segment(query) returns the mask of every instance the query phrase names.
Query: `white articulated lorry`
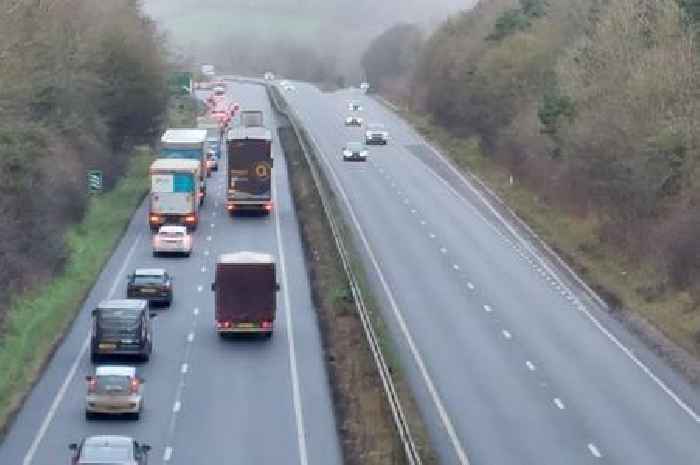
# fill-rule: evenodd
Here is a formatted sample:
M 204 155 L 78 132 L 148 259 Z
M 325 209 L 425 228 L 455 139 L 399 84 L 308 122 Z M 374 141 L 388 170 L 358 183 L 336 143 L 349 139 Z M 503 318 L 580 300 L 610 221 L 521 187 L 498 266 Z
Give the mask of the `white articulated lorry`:
M 149 225 L 152 231 L 157 231 L 161 225 L 183 225 L 191 230 L 196 229 L 199 221 L 199 183 L 201 168 L 199 160 L 183 159 L 157 159 L 152 164 L 150 168 L 151 185 L 150 200 L 150 206 L 148 218 Z

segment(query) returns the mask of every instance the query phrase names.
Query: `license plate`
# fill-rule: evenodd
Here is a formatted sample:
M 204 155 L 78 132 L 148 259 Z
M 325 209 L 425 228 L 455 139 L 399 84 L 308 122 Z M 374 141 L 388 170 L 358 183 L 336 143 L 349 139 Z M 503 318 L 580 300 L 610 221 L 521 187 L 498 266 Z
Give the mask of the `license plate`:
M 141 292 L 144 293 L 154 293 L 157 291 L 154 289 L 142 289 Z
M 108 350 L 112 350 L 116 348 L 116 344 L 112 343 L 100 343 L 99 346 L 100 349 Z
M 256 326 L 252 323 L 239 323 L 238 322 L 237 327 L 242 328 L 253 328 Z

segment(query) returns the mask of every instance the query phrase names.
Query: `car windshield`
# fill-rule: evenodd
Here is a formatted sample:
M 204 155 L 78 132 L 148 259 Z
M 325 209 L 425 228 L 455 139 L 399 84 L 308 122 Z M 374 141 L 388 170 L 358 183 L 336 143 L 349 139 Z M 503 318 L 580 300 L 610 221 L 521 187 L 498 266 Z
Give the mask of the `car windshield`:
M 109 375 L 105 376 L 100 376 L 96 377 L 95 388 L 95 392 L 98 394 L 120 394 L 128 392 L 130 387 L 131 381 L 130 377 L 126 376 Z
M 132 309 L 101 309 L 98 314 L 98 325 L 104 329 L 135 329 L 139 324 L 140 311 Z
M 133 284 L 138 285 L 143 285 L 162 284 L 164 281 L 164 275 L 135 275 L 133 280 Z
M 106 444 L 88 444 L 84 445 L 81 452 L 80 463 L 110 464 L 115 463 L 128 463 L 133 459 L 132 454 L 133 447 L 129 444 Z
M 358 152 L 362 150 L 362 145 L 361 143 L 353 142 L 347 144 L 347 149 L 350 151 L 354 152 Z

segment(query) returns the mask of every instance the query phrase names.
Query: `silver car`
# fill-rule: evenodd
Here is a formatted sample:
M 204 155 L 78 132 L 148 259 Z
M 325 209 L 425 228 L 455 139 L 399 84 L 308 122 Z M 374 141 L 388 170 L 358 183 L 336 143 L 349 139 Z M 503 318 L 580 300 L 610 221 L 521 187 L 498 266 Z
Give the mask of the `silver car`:
M 161 254 L 181 254 L 189 257 L 192 250 L 192 237 L 185 226 L 169 225 L 165 225 L 160 227 L 159 231 L 153 236 L 153 255 L 158 256 Z
M 77 465 L 109 464 L 110 465 L 147 465 L 148 459 L 148 453 L 151 449 L 150 445 L 146 444 L 140 443 L 129 437 L 123 436 L 94 436 L 88 437 L 79 443 L 73 443 L 68 446 L 72 453 L 72 458 L 71 463 Z
M 343 161 L 366 161 L 368 152 L 363 145 L 359 142 L 348 142 L 343 149 Z
M 389 138 L 389 134 L 382 124 L 369 124 L 367 130 L 365 134 L 365 144 L 369 145 L 374 144 L 387 145 Z
M 127 366 L 98 366 L 94 375 L 87 376 L 88 388 L 85 415 L 88 420 L 94 418 L 97 414 L 108 415 L 127 415 L 134 419 L 139 419 L 143 406 L 143 380 L 137 377 L 135 367 Z

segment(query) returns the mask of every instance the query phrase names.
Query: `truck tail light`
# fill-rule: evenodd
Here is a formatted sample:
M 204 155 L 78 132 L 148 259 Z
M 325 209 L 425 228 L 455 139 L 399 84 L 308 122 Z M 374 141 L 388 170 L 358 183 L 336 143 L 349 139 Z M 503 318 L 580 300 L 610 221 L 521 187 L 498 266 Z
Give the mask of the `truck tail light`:
M 227 329 L 231 327 L 231 322 L 229 321 L 217 321 L 217 328 L 223 329 Z
M 271 202 L 264 204 L 264 209 L 269 212 L 271 211 L 273 206 Z
M 131 394 L 135 394 L 137 393 L 139 388 L 140 382 L 138 378 L 134 378 L 131 380 L 130 387 L 130 392 Z
M 261 323 L 261 327 L 264 329 L 271 329 L 272 327 L 272 321 L 264 321 Z
M 232 204 L 228 204 L 227 206 L 227 210 L 232 211 L 234 210 L 234 205 Z
M 195 222 L 195 216 L 193 215 L 189 215 L 185 217 L 185 223 L 192 224 Z
M 149 217 L 149 221 L 152 223 L 159 223 L 160 221 L 160 217 L 157 215 L 152 215 Z

